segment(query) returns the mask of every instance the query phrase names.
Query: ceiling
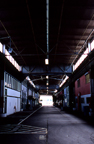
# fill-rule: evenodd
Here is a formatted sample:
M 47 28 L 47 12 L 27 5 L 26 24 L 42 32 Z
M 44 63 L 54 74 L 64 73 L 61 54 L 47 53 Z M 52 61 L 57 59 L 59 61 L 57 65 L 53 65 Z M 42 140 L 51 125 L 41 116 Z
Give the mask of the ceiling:
M 23 67 L 23 73 L 30 76 L 31 79 L 37 87 L 38 85 L 40 89 L 39 94 L 47 93 L 47 87 L 46 83 L 47 79 L 45 78 L 47 74 L 49 77 L 48 93 L 51 94 L 56 89 L 58 89 L 59 85 L 65 74 L 70 76 L 72 71 L 72 65 L 77 61 L 78 55 L 83 49 L 87 41 L 93 37 L 94 21 L 94 0 L 49 0 L 49 6 L 46 0 L 0 0 L 0 34 L 1 42 L 7 46 L 7 50 L 11 46 L 13 49 L 12 55 L 19 65 Z M 45 58 L 49 57 L 49 64 L 47 67 L 45 64 Z M 49 8 L 49 15 L 48 20 L 46 14 L 47 5 Z M 49 48 L 47 51 L 47 35 L 48 37 L 48 44 Z M 47 19 L 49 24 L 47 26 Z M 48 27 L 48 33 L 46 32 Z

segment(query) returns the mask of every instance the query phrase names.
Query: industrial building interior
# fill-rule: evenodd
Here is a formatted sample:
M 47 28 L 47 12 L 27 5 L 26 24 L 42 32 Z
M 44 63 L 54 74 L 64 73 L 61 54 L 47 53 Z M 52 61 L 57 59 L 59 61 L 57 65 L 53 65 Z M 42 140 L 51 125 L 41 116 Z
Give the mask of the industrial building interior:
M 93 144 L 94 140 L 94 136 L 92 133 L 92 138 L 88 139 L 87 134 L 81 139 L 75 134 L 76 140 L 72 140 L 73 136 L 69 137 L 69 133 L 62 137 L 61 135 L 65 131 L 59 132 L 61 140 L 61 142 L 57 136 L 58 141 L 52 136 L 50 138 L 50 133 L 54 135 L 51 130 L 57 128 L 57 124 L 60 120 L 60 127 L 62 124 L 60 114 L 62 114 L 63 120 L 66 116 L 66 123 L 69 117 L 71 122 L 76 121 L 75 123 L 87 123 L 76 119 L 74 119 L 70 113 L 75 115 L 81 118 L 85 119 L 94 126 L 94 1 L 92 0 L 1 0 L 0 3 L 0 124 L 0 129 L 1 127 L 0 136 L 7 133 L 2 132 L 4 124 L 9 128 L 9 124 L 11 124 L 12 132 L 16 134 L 23 133 L 18 129 L 22 130 L 21 126 L 26 130 L 24 134 L 28 133 L 29 134 L 36 134 L 30 130 L 31 126 L 38 126 L 34 128 L 34 131 L 38 127 L 42 127 L 40 131 L 40 128 L 37 136 L 33 135 L 32 138 L 28 137 L 28 143 L 31 141 L 36 144 L 42 142 L 48 144 L 53 142 L 57 144 L 61 144 L 63 140 L 66 144 L 70 143 L 75 144 L 75 142 L 82 143 L 89 142 L 87 143 Z M 48 123 L 53 125 L 54 120 L 58 119 L 58 122 L 55 121 L 54 128 L 50 129 Z M 9 136 L 11 140 L 9 140 L 10 144 L 13 143 L 13 137 Z M 27 142 L 20 139 L 20 143 L 25 143 Z M 32 117 L 32 124 L 28 119 Z M 6 136 L 6 140 L 5 143 L 7 143 L 8 136 Z M 43 114 L 46 115 L 47 113 L 47 120 Z M 38 117 L 39 115 L 39 123 L 37 124 Z M 77 130 L 73 127 L 72 131 Z M 51 113 L 54 116 L 51 119 Z M 79 135 L 80 137 L 80 130 L 78 130 Z M 46 127 L 45 125 L 45 121 L 47 121 Z M 15 144 L 19 142 L 16 140 Z M 46 100 L 46 96 L 49 97 Z M 48 108 L 48 102 L 50 106 Z M 43 116 L 41 121 L 41 115 Z M 25 127 L 27 125 L 31 125 L 30 126 Z M 39 112 L 37 112 L 37 107 Z M 43 123 L 40 122 L 43 120 Z M 84 127 L 83 125 L 81 129 Z M 90 132 L 92 131 L 90 128 Z

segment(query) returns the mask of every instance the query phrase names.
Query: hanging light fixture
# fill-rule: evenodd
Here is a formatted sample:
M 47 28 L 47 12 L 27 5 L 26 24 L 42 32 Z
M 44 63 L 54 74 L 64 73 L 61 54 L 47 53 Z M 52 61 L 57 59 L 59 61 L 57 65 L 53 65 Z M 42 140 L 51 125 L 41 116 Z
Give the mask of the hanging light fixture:
M 45 65 L 48 65 L 49 63 L 49 59 L 45 59 Z
M 50 78 L 48 77 L 50 76 L 46 76 L 46 79 Z

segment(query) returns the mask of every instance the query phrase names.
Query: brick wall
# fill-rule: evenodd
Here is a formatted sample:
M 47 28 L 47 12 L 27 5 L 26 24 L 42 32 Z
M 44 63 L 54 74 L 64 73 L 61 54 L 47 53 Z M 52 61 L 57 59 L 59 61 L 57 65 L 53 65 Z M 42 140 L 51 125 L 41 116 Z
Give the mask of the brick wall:
M 79 91 L 81 94 L 82 95 L 90 94 L 90 83 L 87 83 L 86 85 L 85 79 L 85 75 L 84 75 L 78 79 L 80 79 L 80 87 L 78 87 L 77 83 L 77 79 L 75 82 L 75 96 L 78 96 Z

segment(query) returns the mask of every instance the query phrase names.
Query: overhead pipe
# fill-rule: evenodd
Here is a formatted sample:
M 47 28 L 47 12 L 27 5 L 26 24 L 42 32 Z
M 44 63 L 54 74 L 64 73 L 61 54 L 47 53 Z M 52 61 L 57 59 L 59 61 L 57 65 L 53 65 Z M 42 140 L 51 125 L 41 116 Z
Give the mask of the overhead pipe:
M 48 55 L 49 51 L 49 0 L 46 0 L 46 34 L 47 46 L 47 59 L 49 59 L 49 53 Z

